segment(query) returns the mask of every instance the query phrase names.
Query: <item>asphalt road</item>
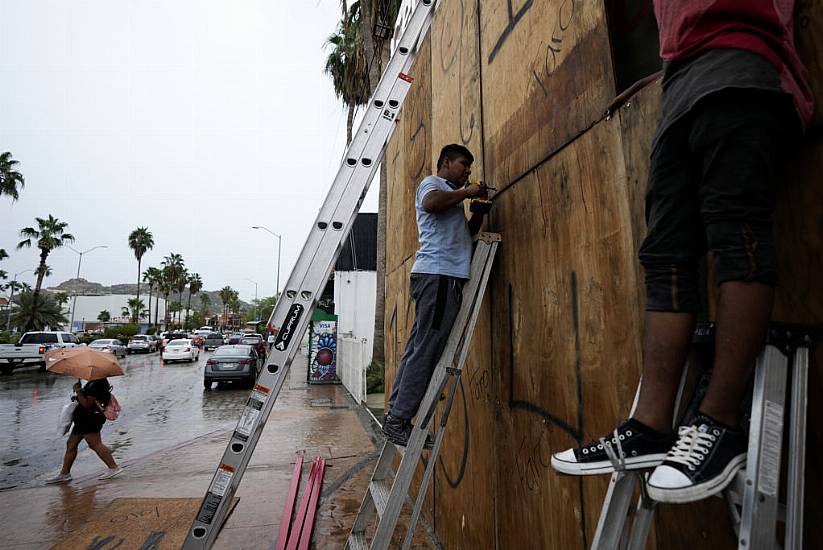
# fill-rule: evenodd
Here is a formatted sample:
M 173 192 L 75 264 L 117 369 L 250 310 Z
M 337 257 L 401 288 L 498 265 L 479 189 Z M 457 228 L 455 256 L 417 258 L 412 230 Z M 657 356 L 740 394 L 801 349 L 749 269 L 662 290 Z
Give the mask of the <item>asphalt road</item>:
M 230 428 L 236 424 L 248 395 L 248 389 L 214 384 L 213 390 L 205 391 L 203 387 L 203 369 L 209 353 L 201 351 L 199 363 L 161 364 L 159 352 L 146 355 L 131 355 L 120 362 L 127 375 L 110 379 L 115 394 L 123 409 L 117 421 L 105 423 L 101 438 L 112 450 L 117 461 L 129 461 L 172 447 L 207 433 Z M 75 379 L 41 372 L 31 368 L 0 377 L 0 490 L 41 485 L 45 479 L 60 468 L 67 438 L 57 435 L 57 418 L 64 404 L 69 401 Z M 83 442 L 72 472 L 74 477 L 99 471 L 105 466 L 94 453 Z

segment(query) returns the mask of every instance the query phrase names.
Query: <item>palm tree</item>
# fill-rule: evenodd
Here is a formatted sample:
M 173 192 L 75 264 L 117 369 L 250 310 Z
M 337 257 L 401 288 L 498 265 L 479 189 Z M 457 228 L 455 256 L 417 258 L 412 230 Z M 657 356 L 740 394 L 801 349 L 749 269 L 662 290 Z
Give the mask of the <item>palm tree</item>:
M 171 290 L 176 290 L 181 288 L 180 281 L 184 276 L 185 269 L 182 255 L 174 253 L 170 253 L 167 257 L 166 255 L 161 263 L 164 270 L 164 275 L 167 279 Z M 185 286 L 185 281 L 182 285 Z
M 201 276 L 196 273 L 192 273 L 188 278 L 189 289 L 188 300 L 186 310 L 186 318 L 187 324 L 189 317 L 189 311 L 191 308 L 191 301 L 192 295 L 199 293 L 203 286 L 203 282 Z
M 152 317 L 151 314 L 151 302 L 153 289 L 159 285 L 160 278 L 162 277 L 162 272 L 158 268 L 150 267 L 143 273 L 143 281 L 149 284 L 149 298 L 148 303 L 149 307 L 148 318 L 150 324 Z M 159 293 L 158 295 L 158 301 L 159 299 Z
M 0 249 L 0 260 L 2 260 L 9 257 L 5 250 L 1 248 Z M 0 280 L 4 280 L 7 279 L 8 274 L 5 270 L 0 270 Z M 0 289 L 0 290 L 4 290 L 5 285 L 3 285 Z
M 173 283 L 174 279 L 173 269 L 167 265 L 162 268 L 159 288 L 159 292 L 163 294 L 165 306 L 164 309 L 164 324 L 166 328 L 168 328 L 169 322 L 169 316 L 170 310 L 169 305 L 169 296 L 174 287 Z
M 111 317 L 111 316 L 110 312 L 106 310 L 102 310 L 97 316 L 97 320 L 103 323 L 106 323 L 110 321 Z
M 182 327 L 182 321 L 181 317 L 183 308 L 182 307 L 182 294 L 188 282 L 188 270 L 184 267 L 180 272 L 176 281 L 176 287 L 178 294 L 178 303 L 180 304 L 180 308 L 178 311 L 178 324 Z
M 127 313 L 130 309 L 131 315 L 131 319 L 136 320 L 132 322 L 138 322 L 141 315 L 145 313 L 145 305 L 143 301 L 136 298 L 132 298 L 127 301 L 128 307 L 123 309 L 127 311 Z
M 43 330 L 48 327 L 57 327 L 69 321 L 62 313 L 62 308 L 50 294 L 27 291 L 20 294 L 15 308 L 12 314 L 12 322 L 15 326 L 22 327 L 26 331 L 36 331 Z
M 230 286 L 224 286 L 219 292 L 219 296 L 223 305 L 223 317 L 225 321 L 228 315 L 229 307 L 231 303 L 234 291 Z
M 151 249 L 154 245 L 153 234 L 144 227 L 138 227 L 129 234 L 128 239 L 129 246 L 133 251 L 138 262 L 137 281 L 137 291 L 136 300 L 139 301 L 140 295 L 141 269 L 141 260 L 146 251 Z M 134 318 L 132 322 L 137 322 L 138 318 Z
M 74 241 L 74 236 L 64 231 L 69 224 L 60 221 L 51 215 L 47 219 L 35 218 L 38 228 L 29 227 L 23 228 L 20 232 L 20 236 L 26 238 L 18 243 L 17 249 L 30 248 L 34 241 L 40 250 L 40 263 L 36 271 L 37 275 L 35 290 L 35 294 L 39 294 L 43 279 L 47 273 L 46 259 L 52 251 Z
M 15 170 L 15 166 L 19 164 L 17 160 L 13 160 L 10 152 L 4 152 L 0 154 L 0 196 L 7 195 L 11 197 L 13 202 L 19 198 L 18 184 L 22 190 L 25 184 L 23 175 L 19 172 Z
M 354 1 L 347 11 L 343 8 L 343 17 L 338 25 L 338 30 L 327 39 L 327 45 L 332 46 L 332 51 L 327 55 L 324 71 L 331 77 L 335 95 L 342 100 L 347 107 L 347 146 L 351 141 L 354 116 L 357 107 L 365 104 L 369 101 L 370 91 L 368 64 L 363 45 L 361 29 L 361 18 L 360 1 Z

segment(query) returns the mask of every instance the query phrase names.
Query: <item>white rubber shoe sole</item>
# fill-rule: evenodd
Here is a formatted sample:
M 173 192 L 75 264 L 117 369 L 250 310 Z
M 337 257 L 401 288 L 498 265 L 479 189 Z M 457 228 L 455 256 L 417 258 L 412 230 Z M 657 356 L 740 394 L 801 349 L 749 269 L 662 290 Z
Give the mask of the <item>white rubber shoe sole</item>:
M 588 475 L 609 474 L 614 472 L 614 467 L 610 460 L 583 463 L 577 462 L 572 449 L 553 454 L 551 458 L 551 465 L 557 471 L 564 474 L 573 475 Z M 635 470 L 655 468 L 661 464 L 668 453 L 659 453 L 634 457 L 625 457 L 626 470 Z
M 668 503 L 686 503 L 704 499 L 720 492 L 728 486 L 734 478 L 739 469 L 745 466 L 747 458 L 746 454 L 742 454 L 733 458 L 719 475 L 714 477 L 699 484 L 676 488 L 653 485 L 654 472 L 650 478 L 647 486 L 649 497 L 656 501 Z

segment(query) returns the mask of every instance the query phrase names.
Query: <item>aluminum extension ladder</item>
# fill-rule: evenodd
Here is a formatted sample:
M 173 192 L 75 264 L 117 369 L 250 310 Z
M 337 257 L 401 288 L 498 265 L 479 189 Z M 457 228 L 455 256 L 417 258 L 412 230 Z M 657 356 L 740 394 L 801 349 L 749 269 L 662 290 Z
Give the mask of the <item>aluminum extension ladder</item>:
M 268 322 L 278 331 L 277 337 L 240 419 L 233 433 L 186 538 L 183 549 L 208 549 L 215 540 L 231 506 L 233 498 L 265 424 L 281 389 L 317 301 L 324 287 L 378 167 L 386 145 L 396 126 L 396 118 L 413 80 L 407 74 L 416 56 L 418 46 L 431 24 L 436 0 L 420 0 L 414 10 L 399 43 L 378 84 L 328 193 L 280 298 Z
M 374 550 L 388 549 L 390 543 L 428 435 L 429 427 L 446 384 L 451 380 L 451 385 L 441 418 L 437 426 L 433 444 L 406 534 L 403 549 L 409 548 L 412 542 L 415 529 L 443 440 L 446 424 L 449 417 L 468 352 L 497 248 L 501 240 L 500 235 L 492 233 L 481 233 L 476 238 L 477 244 L 472 261 L 470 279 L 463 289 L 463 300 L 446 345 L 433 374 L 420 408 L 406 448 L 396 446 L 389 441 L 385 443 L 348 539 L 347 546 L 350 550 L 364 550 L 369 548 L 366 539 L 366 531 L 376 512 L 379 519 L 370 548 Z M 396 452 L 403 456 L 392 484 L 389 477 Z
M 788 550 L 802 549 L 807 395 L 807 382 L 810 348 L 814 338 L 802 327 L 772 323 L 766 345 L 757 362 L 755 373 L 749 422 L 749 443 L 746 467 L 740 470 L 723 494 L 729 505 L 732 526 L 737 536 L 739 550 L 769 550 L 782 547 Z M 645 484 L 652 469 L 614 472 L 604 501 L 592 546 L 592 550 L 611 550 L 615 549 L 642 550 L 645 546 L 657 503 L 648 497 Z M 791 379 L 791 394 L 789 408 L 789 436 L 787 456 L 783 456 L 783 434 L 787 387 Z M 788 460 L 788 470 L 785 507 L 779 502 L 781 461 Z M 695 341 L 713 339 L 713 327 L 698 328 Z M 776 529 L 778 521 L 785 522 L 785 540 L 782 546 L 777 542 Z M 630 510 L 636 483 L 641 489 L 633 519 Z M 694 399 L 687 415 L 696 411 L 700 401 Z M 678 397 L 679 402 L 686 375 L 685 371 Z

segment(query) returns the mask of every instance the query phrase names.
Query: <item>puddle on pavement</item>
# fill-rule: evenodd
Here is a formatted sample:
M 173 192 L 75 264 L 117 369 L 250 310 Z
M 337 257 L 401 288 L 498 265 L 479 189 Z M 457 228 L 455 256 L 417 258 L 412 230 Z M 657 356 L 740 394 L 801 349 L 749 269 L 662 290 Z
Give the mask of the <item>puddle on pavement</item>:
M 162 366 L 158 354 L 128 356 L 121 364 L 128 375 L 109 379 L 123 410 L 119 419 L 105 424 L 102 431 L 103 442 L 111 448 L 118 460 L 135 459 L 221 429 L 230 429 L 238 420 L 248 396 L 249 389 L 223 385 L 209 391 L 203 391 L 203 366 L 208 355 L 202 353 L 199 364 Z M 75 379 L 27 369 L 15 371 L 12 375 L 0 377 L 0 448 L 0 491 L 16 487 L 41 485 L 46 477 L 59 469 L 67 440 L 56 433 L 57 417 L 64 404 L 69 402 Z M 81 444 L 72 474 L 76 477 L 102 470 L 103 464 L 85 443 Z

